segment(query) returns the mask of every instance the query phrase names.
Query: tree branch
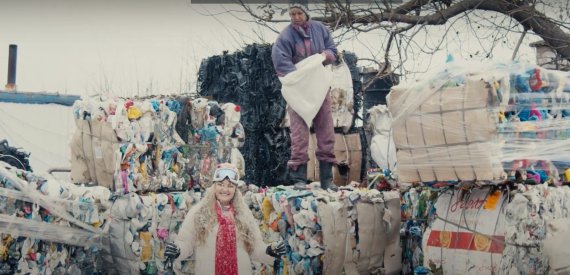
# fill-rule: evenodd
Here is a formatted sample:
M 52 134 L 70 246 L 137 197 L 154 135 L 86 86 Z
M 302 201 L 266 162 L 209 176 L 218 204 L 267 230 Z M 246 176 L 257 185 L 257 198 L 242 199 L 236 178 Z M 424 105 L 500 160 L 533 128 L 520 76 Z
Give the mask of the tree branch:
M 346 0 L 328 0 L 321 8 L 313 9 L 311 13 L 319 13 L 323 15 L 311 17 L 328 25 L 333 30 L 346 28 L 358 32 L 368 32 L 376 29 L 383 28 L 387 31 L 400 33 L 416 26 L 441 25 L 448 24 L 451 19 L 463 14 L 467 16 L 473 11 L 477 10 L 498 12 L 510 18 L 525 29 L 530 31 L 539 36 L 561 56 L 566 59 L 570 60 L 570 35 L 564 32 L 562 28 L 568 28 L 569 24 L 560 17 L 560 20 L 547 17 L 537 9 L 536 1 L 530 0 L 410 0 L 396 7 L 387 6 L 388 1 L 376 1 L 376 6 L 372 5 L 365 8 Z M 240 4 L 243 8 L 256 22 L 277 32 L 274 28 L 269 27 L 267 23 L 288 22 L 288 20 L 277 20 L 272 16 L 280 9 L 270 3 L 263 7 L 263 11 L 257 12 L 247 5 L 245 0 L 233 0 Z M 487 34 L 495 43 L 500 35 L 499 31 Z M 473 32 L 478 39 L 488 39 L 478 35 L 478 32 Z M 544 0 L 544 4 L 548 7 L 549 0 Z M 504 30 L 510 32 L 512 27 Z M 563 13 L 563 6 L 561 6 L 561 13 Z M 406 23 L 406 27 L 399 24 Z M 488 20 L 485 16 L 482 20 Z
M 527 28 L 526 30 L 525 28 L 519 39 L 513 52 L 511 60 L 515 60 L 517 54 L 520 46 L 527 32 Z
M 448 19 L 469 10 L 473 9 L 486 0 L 464 0 L 444 10 L 424 16 L 420 16 L 408 15 L 396 12 L 399 8 L 390 13 L 386 13 L 382 12 L 378 13 L 373 13 L 359 17 L 355 17 L 353 21 L 348 21 L 349 18 L 345 16 L 340 22 L 341 24 L 348 25 L 357 23 L 366 24 L 377 23 L 385 21 L 413 24 L 442 25 L 446 23 Z M 329 17 L 316 17 L 313 19 L 329 24 L 337 20 L 337 18 Z M 400 10 L 400 12 L 404 12 L 406 10 Z M 424 1 L 415 1 L 419 3 Z
M 329 24 L 333 22 L 341 26 L 346 26 L 350 27 L 356 24 L 378 24 L 382 22 L 434 25 L 442 25 L 448 22 L 449 19 L 460 14 L 470 10 L 477 10 L 494 11 L 504 14 L 513 18 L 526 29 L 531 30 L 538 35 L 564 58 L 570 60 L 570 35 L 566 34 L 557 24 L 543 14 L 536 10 L 534 6 L 529 5 L 528 1 L 514 0 L 462 0 L 452 5 L 448 5 L 448 8 L 423 16 L 406 15 L 415 8 L 418 8 L 430 2 L 427 0 L 415 0 L 402 5 L 392 12 L 386 12 L 372 13 L 364 15 L 342 14 L 340 20 L 336 17 L 315 17 L 314 19 Z M 442 3 L 448 4 L 449 0 Z
M 407 14 L 422 7 L 423 6 L 428 4 L 434 1 L 428 0 L 413 0 L 399 6 L 398 8 L 394 9 L 393 13 L 398 14 Z

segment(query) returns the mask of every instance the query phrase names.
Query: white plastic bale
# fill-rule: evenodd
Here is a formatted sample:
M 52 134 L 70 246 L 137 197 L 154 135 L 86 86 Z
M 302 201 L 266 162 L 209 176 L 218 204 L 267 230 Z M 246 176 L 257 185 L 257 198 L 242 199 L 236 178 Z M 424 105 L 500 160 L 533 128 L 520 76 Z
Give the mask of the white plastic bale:
M 453 140 L 459 141 L 463 131 L 469 144 L 466 152 L 463 147 L 449 152 L 452 157 L 432 158 L 434 166 L 439 162 L 453 168 L 459 180 L 469 176 L 469 169 L 474 170 L 473 177 L 479 180 L 487 178 L 500 179 L 503 175 L 497 168 L 504 162 L 519 160 L 546 161 L 568 161 L 570 122 L 567 118 L 570 89 L 568 72 L 550 70 L 518 62 L 486 62 L 478 64 L 468 64 L 456 62 L 448 64 L 440 70 L 435 69 L 424 78 L 408 85 L 401 85 L 394 87 L 393 91 L 406 92 L 398 95 L 395 93 L 389 97 L 389 102 L 400 107 L 395 109 L 394 119 L 404 126 L 403 121 L 415 115 L 419 109 L 424 115 L 429 111 L 438 112 L 438 108 L 443 113 L 439 120 L 445 129 L 445 137 L 449 140 L 448 144 L 453 144 Z M 411 166 L 408 170 L 404 169 L 409 180 L 424 181 L 412 172 L 418 172 L 418 160 L 413 152 L 405 152 L 417 160 L 412 163 L 399 162 Z M 495 160 L 488 163 L 476 163 L 476 159 L 482 157 L 476 152 L 483 149 L 494 154 Z M 551 167 L 542 167 L 555 184 L 559 184 L 557 171 Z M 454 158 L 453 152 L 471 159 L 471 165 L 456 165 L 461 162 Z M 425 115 L 425 124 L 437 125 L 439 119 Z M 484 144 L 488 133 L 495 136 L 492 148 Z M 486 85 L 482 91 L 471 83 L 481 82 Z M 483 108 L 488 114 L 487 118 L 476 114 Z M 439 95 L 439 104 L 428 104 Z M 464 89 L 466 93 L 456 93 L 458 89 Z M 483 146 L 470 146 L 476 143 L 483 143 Z M 444 156 L 447 149 L 439 153 Z M 456 118 L 460 116 L 464 117 L 462 121 Z M 521 168 L 533 169 L 531 166 Z M 514 115 L 508 113 L 513 111 Z
M 569 232 L 570 226 L 570 218 L 565 218 L 561 219 L 556 219 L 549 222 L 548 227 L 550 233 L 544 241 L 544 254 L 548 257 L 549 261 L 550 274 L 570 274 L 570 263 L 567 261 L 570 257 L 570 251 L 567 246 L 570 242 L 570 236 Z
M 401 208 L 400 201 L 400 194 L 396 191 L 392 191 L 390 192 L 384 192 L 384 198 L 386 207 L 385 214 L 383 218 L 384 222 L 388 224 L 386 232 L 386 238 L 387 242 L 383 257 L 384 265 L 384 274 L 391 275 L 400 274 L 402 267 L 402 251 L 400 241 Z
M 80 197 L 73 197 L 67 186 L 61 184 L 54 178 L 43 178 L 0 162 L 0 177 L 2 181 L 0 185 L 0 193 L 12 205 L 1 205 L 0 210 L 0 230 L 3 234 L 2 245 L 14 244 L 6 251 L 2 251 L 3 257 L 19 260 L 17 267 L 21 273 L 26 272 L 33 274 L 51 274 L 57 272 L 64 272 L 71 262 L 68 254 L 68 250 L 85 253 L 90 249 L 99 245 L 103 232 L 86 223 L 88 219 L 95 222 L 100 221 L 96 210 L 92 212 L 93 217 L 88 217 L 92 205 L 86 204 L 93 201 L 89 194 L 86 194 L 83 206 L 88 206 L 84 211 L 76 212 L 80 207 L 78 201 Z M 88 258 L 82 258 L 76 259 L 83 269 L 95 266 L 85 266 L 86 262 L 95 265 L 96 259 Z M 0 267 L 4 273 L 10 269 L 5 262 Z M 62 245 L 57 252 L 51 249 L 55 244 Z M 27 213 L 27 217 L 20 217 L 16 212 Z M 18 238 L 23 238 L 23 243 L 21 240 L 14 242 Z M 47 258 L 52 262 L 46 262 Z
M 538 274 L 548 272 L 552 274 L 566 274 L 568 269 L 567 259 L 563 255 L 567 254 L 565 245 L 568 223 L 567 211 L 562 210 L 566 207 L 564 201 L 570 199 L 568 195 L 568 187 L 561 187 L 555 188 L 542 185 L 532 186 L 519 185 L 520 192 L 514 195 L 512 202 L 507 207 L 507 236 L 508 244 L 503 257 L 500 274 L 523 273 L 534 272 Z
M 339 274 L 344 270 L 345 274 L 368 274 L 375 271 L 384 272 L 389 265 L 392 271 L 399 269 L 399 264 L 388 263 L 384 258 L 385 253 L 397 253 L 398 249 L 387 252 L 382 248 L 388 244 L 399 245 L 399 192 L 386 192 L 382 193 L 375 190 L 347 190 L 337 193 L 328 192 L 316 189 L 312 191 L 317 203 L 318 222 L 321 224 L 324 247 L 323 269 L 324 274 Z M 273 211 L 281 213 L 284 209 L 275 197 L 274 189 L 268 189 L 264 194 L 247 192 L 245 197 L 250 207 L 261 224 L 262 231 L 268 229 L 263 221 L 260 206 L 265 197 L 270 197 L 273 205 Z M 361 218 L 365 229 L 356 233 L 360 236 L 363 243 L 353 249 L 351 241 L 354 229 L 348 222 L 354 218 L 349 217 L 348 206 L 353 209 L 349 211 L 355 215 L 354 219 L 359 220 L 355 204 L 372 205 L 377 213 L 372 213 L 371 216 L 380 216 L 372 218 L 365 214 Z M 287 239 L 289 244 L 299 255 L 320 255 L 318 240 L 311 238 L 300 239 L 292 236 Z M 299 205 L 301 212 L 295 214 L 294 223 L 300 226 L 312 226 L 311 215 L 304 217 L 307 213 L 303 211 L 311 200 L 302 199 Z M 295 274 L 306 274 L 302 266 L 290 264 L 289 271 Z M 312 235 L 306 228 L 296 230 L 296 234 Z M 285 191 L 279 190 L 283 196 L 299 193 L 293 191 Z M 267 242 L 272 235 L 267 233 L 264 238 Z M 386 216 L 384 210 L 390 208 L 391 213 Z M 270 214 L 270 223 L 277 215 Z M 354 204 L 350 204 L 348 196 L 353 198 Z M 364 256 L 359 256 L 359 251 L 364 251 Z M 257 188 L 252 188 L 251 191 L 258 192 Z M 276 232 L 275 236 L 279 237 L 280 233 Z M 382 199 L 383 195 L 386 200 L 388 204 Z M 369 212 L 363 209 L 363 213 Z M 360 271 L 357 266 L 363 268 Z M 309 246 L 305 247 L 307 241 Z
M 394 87 L 389 95 L 390 110 L 396 113 L 397 119 L 393 123 L 394 141 L 398 150 L 398 157 L 399 179 L 404 182 L 411 182 L 419 180 L 425 182 L 433 181 L 464 180 L 492 180 L 497 178 L 497 173 L 493 173 L 497 163 L 500 167 L 500 155 L 494 156 L 489 148 L 495 140 L 497 135 L 496 116 L 487 109 L 494 97 L 491 91 L 483 81 L 474 78 L 467 80 L 464 86 L 454 87 L 425 86 L 408 89 L 404 87 Z
M 96 181 L 97 177 L 94 160 L 94 154 L 93 150 L 92 141 L 93 133 L 90 121 L 81 121 L 80 124 L 82 125 L 81 130 L 82 128 L 83 137 L 82 141 L 83 149 L 82 153 L 85 155 L 85 159 L 87 160 L 87 164 L 89 169 L 91 180 Z
M 379 269 L 383 263 L 383 256 L 386 243 L 385 234 L 385 227 L 383 226 L 382 219 L 384 212 L 384 204 L 356 203 L 356 209 L 358 213 L 358 228 L 359 242 L 357 246 L 359 251 L 356 257 L 352 259 L 359 274 L 368 274 Z
M 185 211 L 178 211 L 189 208 L 188 204 L 197 199 L 182 193 L 158 194 L 154 196 L 139 196 L 133 193 L 116 199 L 113 204 L 110 190 L 104 186 L 85 187 L 67 183 L 59 185 L 55 179 L 50 178 L 46 181 L 29 173 L 21 172 L 29 182 L 17 176 L 15 171 L 0 166 L 0 177 L 9 180 L 0 184 L 4 186 L 8 181 L 10 188 L 16 187 L 19 191 L 2 187 L 0 193 L 19 200 L 37 203 L 49 211 L 50 216 L 63 218 L 54 220 L 57 224 L 39 221 L 39 207 L 32 207 L 32 219 L 23 219 L 19 222 L 10 217 L 2 221 L 3 225 L 7 221 L 8 226 L 1 226 L 6 233 L 29 238 L 28 245 L 24 251 L 38 244 L 33 239 L 76 246 L 87 247 L 70 250 L 75 252 L 73 262 L 67 256 L 48 252 L 44 254 L 45 249 L 35 251 L 39 259 L 45 258 L 48 262 L 37 263 L 27 257 L 21 257 L 21 271 L 28 271 L 33 274 L 50 274 L 80 274 L 84 272 L 90 273 L 92 267 L 105 274 L 137 274 L 147 266 L 141 260 L 148 260 L 147 265 L 156 264 L 160 273 L 163 269 L 161 262 L 161 249 L 162 239 L 167 237 L 162 231 L 175 232 L 177 221 L 183 217 Z M 155 216 L 155 208 L 159 203 L 164 206 L 162 211 Z M 99 245 L 101 253 L 91 249 L 92 245 Z M 148 222 L 151 224 L 148 231 L 140 231 Z M 66 220 L 76 225 L 80 225 L 85 231 L 71 226 Z M 15 208 L 2 207 L 1 210 L 15 212 Z M 57 267 L 57 263 L 63 257 L 62 267 Z M 98 265 L 99 260 L 93 257 L 100 257 L 104 264 Z M 105 219 L 108 215 L 113 217 L 109 220 Z M 5 231 L 10 228 L 18 231 Z M 109 208 L 110 213 L 102 211 Z M 64 252 L 68 247 L 63 245 Z M 102 230 L 98 226 L 103 223 Z M 157 232 L 156 239 L 153 232 Z M 78 260 L 83 261 L 72 264 Z M 103 207 L 98 209 L 93 207 Z
M 105 154 L 103 146 L 104 140 L 102 129 L 104 127 L 104 123 L 97 121 L 90 121 L 91 125 L 92 133 L 93 134 L 92 139 L 93 159 L 95 167 L 96 179 L 98 184 L 103 186 L 110 187 L 112 186 L 113 179 L 112 178 L 113 172 L 108 172 L 106 167 L 105 158 Z M 111 177 L 108 176 L 111 175 Z
M 119 141 L 116 136 L 115 132 L 109 123 L 105 123 L 101 125 L 101 130 L 100 134 L 101 138 L 101 149 L 103 154 L 103 158 L 104 168 L 102 175 L 102 179 L 98 179 L 101 183 L 99 185 L 110 187 L 112 186 L 115 165 L 114 160 L 114 152 L 118 149 L 119 145 Z
M 346 243 L 338 240 L 346 240 L 347 226 L 346 222 L 347 218 L 346 205 L 341 202 L 332 202 L 326 203 L 319 199 L 318 206 L 319 219 L 323 232 L 323 240 L 325 245 L 325 249 L 323 267 L 323 274 L 329 274 L 333 275 L 341 273 L 344 261 L 346 248 Z
M 92 136 L 91 141 L 93 153 L 93 161 L 94 163 L 97 182 L 103 179 L 103 175 L 105 168 L 105 164 L 103 158 L 103 152 L 101 144 L 101 131 L 102 123 L 98 121 L 90 121 L 91 126 L 91 130 Z M 105 183 L 100 183 L 103 184 Z
M 138 215 L 135 202 L 137 198 L 135 194 L 132 194 L 131 196 L 124 198 L 117 199 L 111 209 L 111 214 L 113 218 L 110 225 L 108 246 L 104 247 L 102 255 L 105 261 L 112 261 L 110 262 L 106 262 L 104 266 L 108 268 L 110 273 L 123 274 L 139 274 L 139 266 L 138 257 L 133 252 L 131 245 L 134 237 L 130 230 L 130 220 Z
M 505 223 L 503 203 L 506 197 L 503 193 L 494 205 L 490 204 L 486 207 L 486 202 L 489 192 L 489 188 L 482 189 L 473 189 L 463 194 L 459 191 L 440 193 L 435 206 L 437 210 L 437 216 L 442 218 L 434 221 L 423 235 L 424 266 L 429 267 L 430 263 L 441 268 L 445 274 L 486 274 L 490 272 L 499 272 L 502 266 L 501 261 L 505 248 L 502 241 L 505 237 Z
M 386 247 L 388 243 L 387 232 L 388 228 L 385 219 L 387 217 L 386 208 L 384 203 L 378 203 L 374 204 L 375 208 L 374 215 L 375 213 L 373 229 L 374 229 L 372 236 L 373 238 L 370 256 L 370 261 L 368 269 L 370 273 L 384 272 L 384 256 Z
M 85 154 L 85 146 L 84 142 L 85 132 L 90 132 L 90 129 L 88 129 L 88 122 L 80 119 L 75 119 L 77 129 L 74 133 L 70 142 L 70 148 L 71 152 L 70 156 L 71 172 L 71 177 L 72 181 L 79 183 L 87 183 L 92 181 L 90 170 Z M 86 149 L 90 151 L 92 149 Z M 90 141 L 88 144 L 90 145 Z
M 356 241 L 355 242 L 354 236 L 352 236 L 354 228 L 354 223 L 350 220 L 351 213 L 348 213 L 349 217 L 347 220 L 347 226 L 349 230 L 349 234 L 347 234 L 346 243 L 345 241 L 346 247 L 345 260 L 344 264 L 344 268 L 345 274 L 350 275 L 359 275 L 358 271 L 356 268 L 356 261 L 358 258 L 358 252 L 353 250 L 353 245 Z

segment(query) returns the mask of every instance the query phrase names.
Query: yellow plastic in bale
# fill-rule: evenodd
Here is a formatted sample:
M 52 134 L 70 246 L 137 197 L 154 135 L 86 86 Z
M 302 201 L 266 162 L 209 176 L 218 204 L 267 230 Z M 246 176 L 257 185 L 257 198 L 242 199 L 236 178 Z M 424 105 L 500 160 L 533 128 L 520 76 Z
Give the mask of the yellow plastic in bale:
M 96 221 L 98 222 L 92 223 L 92 225 L 93 227 L 98 228 L 102 225 L 102 222 L 100 221 Z
M 158 257 L 158 258 L 162 259 L 166 258 L 164 256 L 165 248 L 164 243 L 161 243 L 161 244 L 157 253 Z
M 132 106 L 130 107 L 129 107 L 127 115 L 129 120 L 132 120 L 140 118 L 142 115 L 142 113 L 139 108 Z
M 1 260 L 6 261 L 7 259 L 8 254 L 7 251 L 7 247 L 5 246 L 0 246 L 0 259 L 3 259 Z
M 264 223 L 268 223 L 269 221 L 270 216 L 271 212 L 273 212 L 274 209 L 269 198 L 270 197 L 265 197 L 262 203 L 261 208 L 263 215 Z
M 147 176 L 148 176 L 146 171 L 146 167 L 145 163 L 141 163 L 139 167 L 138 171 L 142 176 L 144 181 L 146 182 L 147 180 Z
M 491 194 L 489 194 L 486 201 L 484 205 L 484 209 L 487 209 L 492 210 L 496 209 L 496 206 L 501 196 L 501 192 L 500 191 L 496 191 Z
M 142 248 L 141 249 L 141 255 L 140 257 L 141 261 L 145 262 L 151 260 L 152 256 L 152 247 L 151 243 L 152 239 L 152 234 L 149 232 L 140 232 L 139 236 L 141 241 Z
M 180 174 L 180 168 L 178 164 L 179 163 L 174 163 L 172 166 L 172 171 L 176 173 L 176 174 Z

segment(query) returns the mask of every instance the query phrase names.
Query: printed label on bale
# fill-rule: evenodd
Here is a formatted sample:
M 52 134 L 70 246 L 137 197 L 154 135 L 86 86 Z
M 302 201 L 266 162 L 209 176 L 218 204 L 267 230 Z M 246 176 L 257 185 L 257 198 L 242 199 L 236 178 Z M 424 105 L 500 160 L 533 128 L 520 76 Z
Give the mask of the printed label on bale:
M 424 233 L 424 266 L 429 266 L 430 262 L 443 268 L 444 274 L 490 274 L 498 271 L 504 247 L 505 236 L 504 227 L 504 204 L 505 196 L 500 192 L 492 191 L 488 188 L 476 189 L 466 192 L 458 191 L 441 193 L 436 204 L 437 214 L 440 219 L 436 219 L 429 230 Z

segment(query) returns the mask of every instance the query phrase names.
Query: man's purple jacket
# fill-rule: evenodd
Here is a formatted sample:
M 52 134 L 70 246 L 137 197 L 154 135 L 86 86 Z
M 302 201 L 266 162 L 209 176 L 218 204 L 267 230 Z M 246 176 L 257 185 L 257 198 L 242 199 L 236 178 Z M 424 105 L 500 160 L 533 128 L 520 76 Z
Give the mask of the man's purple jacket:
M 325 53 L 327 57 L 324 64 L 330 64 L 336 60 L 335 55 L 337 50 L 328 28 L 320 22 L 309 19 L 303 26 L 295 26 L 291 24 L 284 29 L 280 34 L 272 49 L 272 58 L 273 64 L 278 76 L 284 76 L 291 72 L 296 70 L 294 65 L 307 57 L 317 53 Z

